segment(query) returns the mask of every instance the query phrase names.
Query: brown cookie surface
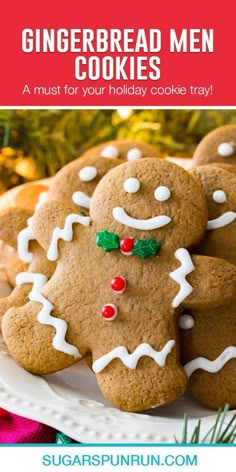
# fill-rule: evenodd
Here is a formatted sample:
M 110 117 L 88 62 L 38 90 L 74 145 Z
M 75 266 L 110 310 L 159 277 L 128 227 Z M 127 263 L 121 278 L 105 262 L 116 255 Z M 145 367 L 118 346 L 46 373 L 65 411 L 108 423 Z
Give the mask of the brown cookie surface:
M 204 166 L 191 170 L 191 174 L 195 176 L 201 184 L 205 193 L 208 210 L 208 219 L 207 230 L 202 240 L 197 249 L 199 253 L 211 256 L 223 258 L 236 265 L 236 221 L 235 217 L 236 213 L 236 176 L 222 168 L 211 166 Z
M 202 312 L 196 311 L 183 315 L 181 321 L 180 336 L 181 354 L 182 362 L 185 366 L 186 372 L 189 376 L 189 386 L 194 397 L 204 405 L 216 409 L 223 407 L 228 403 L 232 409 L 236 406 L 236 336 L 235 309 L 235 301 L 219 308 Z M 190 324 L 189 316 L 192 320 L 192 327 L 188 328 Z
M 27 269 L 26 264 L 32 262 L 28 270 L 30 271 L 42 273 L 48 276 L 52 274 L 54 264 L 47 260 L 45 255 L 42 249 L 36 247 L 37 243 L 30 247 L 30 242 L 33 238 L 29 217 L 34 210 L 36 205 L 42 204 L 42 198 L 49 200 L 58 200 L 70 205 L 75 213 L 85 212 L 89 212 L 90 200 L 94 190 L 100 180 L 109 170 L 123 162 L 120 158 L 110 157 L 106 154 L 104 158 L 97 155 L 92 148 L 85 156 L 74 161 L 62 168 L 50 183 L 49 192 L 47 186 L 39 183 L 23 185 L 13 191 L 9 192 L 9 199 L 6 198 L 7 204 L 0 214 L 0 220 L 2 223 L 0 226 L 0 238 L 10 245 L 18 248 L 19 259 L 16 254 L 14 260 L 12 256 L 8 269 L 10 278 L 15 279 L 17 273 Z M 26 290 L 22 287 L 22 296 L 19 296 L 21 290 L 19 287 L 11 296 L 10 300 L 5 300 L 1 302 L 0 309 L 0 320 L 7 307 L 13 306 L 13 299 L 16 306 L 20 306 L 22 302 L 26 303 Z M 153 147 L 146 145 L 140 145 L 139 149 L 134 147 L 136 143 L 132 141 L 127 143 L 116 141 L 117 149 L 121 150 L 123 156 L 125 147 L 127 153 L 131 149 L 131 157 L 137 158 L 137 151 L 151 150 L 154 153 Z M 103 148 L 109 149 L 110 143 L 104 143 Z M 134 151 L 136 148 L 136 156 Z M 33 253 L 31 249 L 33 246 Z
M 215 167 L 217 167 L 232 173 L 236 176 L 236 164 L 234 165 L 235 164 L 221 163 L 212 163 L 214 164 L 209 164 Z
M 236 294 L 236 268 L 225 261 L 199 256 L 191 257 L 186 248 L 195 243 L 202 237 L 207 223 L 206 203 L 202 189 L 198 182 L 183 169 L 165 160 L 145 159 L 126 163 L 111 170 L 99 183 L 91 199 L 91 221 L 86 217 L 73 214 L 71 209 L 58 202 L 48 202 L 37 210 L 33 218 L 33 232 L 51 260 L 57 260 L 57 268 L 48 283 L 39 273 L 22 279 L 22 283 L 31 280 L 33 287 L 30 303 L 23 307 L 9 310 L 3 318 L 3 333 L 10 352 L 24 368 L 37 373 L 49 373 L 65 368 L 91 353 L 94 371 L 103 394 L 116 406 L 126 411 L 142 411 L 151 407 L 170 403 L 183 394 L 187 384 L 186 376 L 179 362 L 178 335 L 178 318 L 183 308 L 203 310 L 231 300 Z M 220 288 L 223 283 L 225 287 L 223 301 Z
M 84 212 L 88 214 L 92 195 L 98 183 L 106 173 L 116 166 L 122 164 L 122 160 L 118 158 L 110 159 L 101 158 L 94 155 L 92 149 L 84 155 L 73 161 L 61 169 L 54 178 L 54 180 L 49 189 L 48 196 L 48 200 L 54 200 L 64 202 L 65 205 L 69 205 L 76 213 Z
M 216 409 L 228 403 L 232 408 L 236 406 L 236 340 L 235 297 L 233 301 L 213 310 L 202 311 L 194 310 L 183 315 L 180 320 L 180 335 L 181 357 L 189 378 L 189 385 L 193 394 L 202 404 Z M 191 171 L 201 184 L 206 196 L 208 208 L 208 228 L 204 237 L 197 249 L 200 253 L 222 258 L 236 265 L 236 176 L 222 168 L 214 167 L 210 165 L 197 168 Z M 225 288 L 222 287 L 222 297 L 225 297 Z
M 134 141 L 123 141 L 117 140 L 104 143 L 94 147 L 85 152 L 82 156 L 65 166 L 58 172 L 49 188 L 48 200 L 54 200 L 61 201 L 68 205 L 77 213 L 84 212 L 88 213 L 89 211 L 91 197 L 97 185 L 104 175 L 112 169 L 127 160 L 136 160 L 142 157 L 158 157 L 158 151 L 151 145 Z

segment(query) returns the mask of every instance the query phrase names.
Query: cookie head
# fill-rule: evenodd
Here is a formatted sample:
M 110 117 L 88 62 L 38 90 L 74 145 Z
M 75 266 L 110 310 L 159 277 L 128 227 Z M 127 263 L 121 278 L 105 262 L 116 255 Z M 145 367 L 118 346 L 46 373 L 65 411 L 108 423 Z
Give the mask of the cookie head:
M 197 147 L 194 154 L 193 158 L 194 166 L 203 165 L 213 163 L 225 163 L 233 165 L 236 165 L 236 125 L 225 125 L 214 130 L 207 134 L 202 140 Z
M 236 165 L 227 163 L 212 163 L 214 164 L 209 164 L 215 167 L 217 167 L 234 174 L 236 177 Z
M 91 220 L 99 231 L 106 230 L 117 234 L 123 238 L 135 238 L 139 239 L 152 238 L 156 239 L 167 247 L 187 247 L 200 239 L 206 226 L 207 214 L 205 199 L 202 189 L 192 176 L 179 166 L 162 159 L 146 159 L 126 163 L 114 169 L 102 179 L 97 188 L 91 201 Z
M 236 196 L 235 192 L 236 186 L 236 176 L 233 174 L 221 168 L 210 166 L 202 166 L 190 171 L 200 182 L 204 191 L 206 197 L 208 210 L 208 217 L 207 230 L 211 231 L 223 228 L 235 222 L 236 212 Z
M 122 163 L 122 161 L 118 158 L 103 158 L 95 156 L 91 151 L 91 153 L 87 152 L 86 155 L 82 156 L 64 167 L 57 173 L 52 184 L 51 184 L 48 196 L 48 200 L 54 200 L 61 201 L 70 206 L 77 214 L 81 211 L 88 213 L 90 205 L 90 199 L 100 179 L 111 169 Z

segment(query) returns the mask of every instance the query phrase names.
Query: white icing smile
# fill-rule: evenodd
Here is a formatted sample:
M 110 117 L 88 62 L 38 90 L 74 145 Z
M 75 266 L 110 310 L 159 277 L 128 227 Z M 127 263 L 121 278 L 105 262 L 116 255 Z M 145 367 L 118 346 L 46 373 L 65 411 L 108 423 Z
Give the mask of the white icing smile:
M 232 211 L 227 211 L 229 212 L 226 212 L 217 218 L 212 220 L 209 220 L 207 224 L 207 230 L 211 230 L 220 228 L 225 226 L 231 223 L 235 220 L 236 216 L 236 213 Z
M 90 207 L 91 197 L 90 197 L 86 194 L 84 192 L 78 191 L 76 192 L 74 192 L 72 196 L 72 200 L 76 205 L 81 206 L 87 209 L 91 208 Z
M 118 358 L 122 361 L 125 366 L 131 369 L 135 369 L 137 365 L 140 358 L 144 356 L 147 356 L 151 358 L 161 367 L 165 366 L 166 359 L 168 355 L 171 351 L 175 344 L 175 340 L 169 340 L 165 345 L 161 351 L 157 351 L 151 347 L 148 343 L 142 343 L 136 348 L 132 354 L 129 354 L 125 346 L 119 346 L 95 361 L 92 368 L 95 373 L 98 373 L 108 366 L 111 361 Z
M 128 215 L 125 210 L 121 207 L 115 207 L 113 210 L 113 216 L 116 221 L 128 227 L 140 230 L 151 230 L 163 227 L 164 226 L 171 222 L 171 218 L 165 215 L 161 215 L 147 219 L 136 219 Z

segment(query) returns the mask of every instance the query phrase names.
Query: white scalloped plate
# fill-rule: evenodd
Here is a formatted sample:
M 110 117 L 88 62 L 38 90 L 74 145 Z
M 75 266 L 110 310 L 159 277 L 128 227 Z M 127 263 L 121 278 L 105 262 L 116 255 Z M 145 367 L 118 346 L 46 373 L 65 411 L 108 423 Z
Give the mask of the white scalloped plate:
M 19 415 L 42 422 L 63 432 L 77 441 L 87 443 L 139 443 L 143 442 L 154 443 L 175 443 L 175 436 L 180 442 L 182 433 L 184 412 L 188 412 L 190 420 L 188 429 L 189 435 L 194 428 L 198 419 L 202 417 L 202 435 L 207 431 L 214 421 L 215 413 L 196 404 L 194 400 L 189 397 L 185 397 L 166 407 L 157 408 L 142 414 L 125 413 L 117 409 L 107 402 L 98 389 L 95 377 L 83 361 L 59 373 L 43 377 L 30 374 L 17 365 L 7 352 L 6 347 L 0 336 L 0 405 L 4 408 Z M 232 410 L 227 416 L 228 422 L 234 413 Z

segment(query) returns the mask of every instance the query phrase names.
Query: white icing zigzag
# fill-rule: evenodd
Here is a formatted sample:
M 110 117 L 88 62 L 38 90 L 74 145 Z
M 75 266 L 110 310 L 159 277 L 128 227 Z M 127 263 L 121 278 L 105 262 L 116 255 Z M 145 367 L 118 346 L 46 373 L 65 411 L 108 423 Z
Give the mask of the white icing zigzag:
M 82 216 L 75 214 L 70 214 L 66 219 L 64 228 L 62 228 L 56 227 L 53 232 L 52 239 L 50 246 L 47 253 L 47 258 L 52 261 L 53 261 L 57 260 L 59 255 L 58 252 L 58 239 L 62 239 L 67 242 L 71 242 L 73 238 L 73 230 L 72 226 L 74 223 L 78 223 L 84 225 L 82 226 L 88 227 L 90 223 L 90 219 L 91 218 Z
M 35 207 L 35 210 L 38 210 L 48 199 L 48 191 L 43 191 L 45 192 L 41 192 L 39 195 L 37 203 Z
M 36 239 L 35 238 L 32 229 L 32 217 L 27 220 L 27 227 L 22 230 L 18 235 L 17 240 L 18 255 L 20 259 L 24 262 L 29 263 L 31 263 L 33 259 L 33 255 L 29 250 L 29 242 Z M 37 205 L 36 203 L 35 210 L 36 210 L 47 200 L 48 196 L 48 192 L 41 192 L 39 195 Z
M 44 274 L 28 272 L 24 272 L 18 274 L 16 278 L 16 284 L 20 285 L 28 283 L 33 283 L 33 288 L 29 295 L 29 300 L 41 303 L 43 306 L 38 315 L 38 321 L 43 324 L 51 326 L 55 328 L 56 332 L 52 343 L 54 348 L 57 350 L 65 353 L 76 358 L 81 357 L 79 350 L 74 346 L 70 344 L 65 340 L 65 336 L 67 331 L 67 324 L 64 320 L 54 317 L 50 314 L 54 307 L 40 292 L 42 288 L 47 282 L 47 278 Z
M 31 263 L 33 258 L 33 254 L 29 251 L 29 241 L 34 240 L 35 238 L 32 229 L 32 217 L 27 220 L 27 227 L 25 228 L 18 234 L 17 239 L 18 255 L 20 259 L 24 262 L 29 263 Z
M 186 279 L 186 276 L 195 270 L 193 263 L 189 254 L 187 250 L 183 248 L 179 248 L 181 249 L 176 250 L 175 255 L 176 259 L 177 259 L 181 262 L 181 266 L 169 274 L 172 279 L 180 285 L 180 289 L 178 293 L 174 299 L 172 303 L 173 308 L 178 307 L 183 301 L 193 290 L 193 288 Z
M 184 367 L 187 376 L 190 377 L 196 369 L 201 369 L 211 373 L 215 373 L 219 371 L 229 360 L 236 358 L 236 347 L 232 346 L 229 346 L 221 353 L 219 357 L 212 361 L 207 359 L 203 357 L 199 357 L 187 363 Z
M 169 340 L 166 344 L 161 351 L 157 351 L 152 348 L 148 343 L 143 343 L 138 346 L 132 354 L 129 354 L 125 346 L 119 346 L 114 349 L 94 362 L 92 367 L 94 372 L 97 373 L 101 372 L 110 362 L 116 358 L 118 358 L 122 361 L 125 366 L 131 369 L 135 369 L 137 365 L 140 358 L 144 356 L 147 356 L 151 358 L 161 367 L 165 366 L 166 359 L 168 355 L 171 351 L 175 344 L 175 340 Z

